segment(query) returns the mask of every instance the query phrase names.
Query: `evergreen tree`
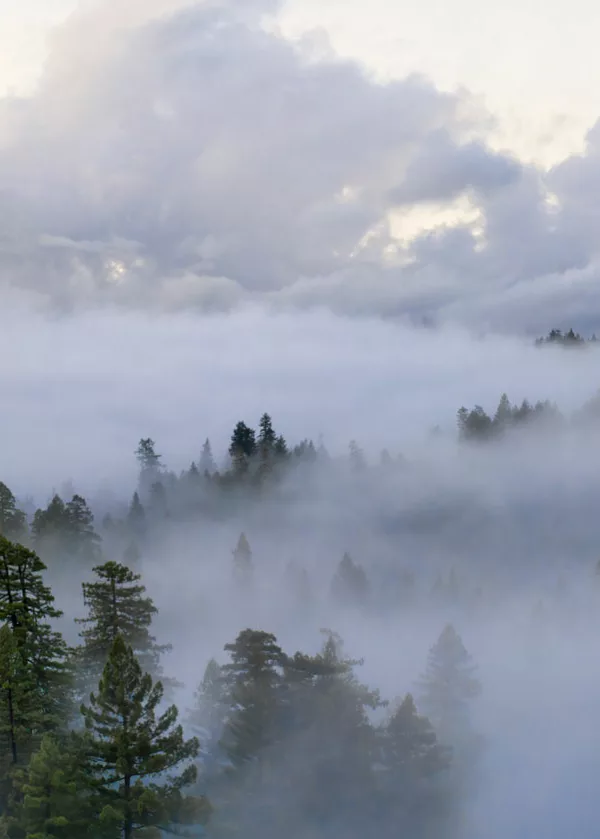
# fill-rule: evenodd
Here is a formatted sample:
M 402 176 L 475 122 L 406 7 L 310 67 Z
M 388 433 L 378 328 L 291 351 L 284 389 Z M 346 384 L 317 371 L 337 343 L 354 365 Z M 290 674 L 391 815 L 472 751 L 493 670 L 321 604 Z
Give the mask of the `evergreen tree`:
M 248 541 L 244 533 L 241 533 L 235 549 L 233 552 L 234 564 L 234 578 L 239 585 L 246 587 L 252 583 L 254 571 L 252 552 Z
M 362 450 L 356 441 L 352 440 L 349 445 L 350 464 L 353 471 L 358 472 L 363 472 L 366 468 L 366 461 Z
M 135 453 L 138 462 L 142 471 L 149 470 L 158 470 L 161 466 L 160 455 L 156 454 L 155 447 L 155 442 L 150 438 L 141 438 Z
M 100 539 L 93 528 L 94 516 L 86 501 L 82 496 L 74 495 L 71 501 L 65 505 L 65 510 L 70 554 L 87 561 L 93 561 L 97 559 L 100 553 L 99 547 Z
M 25 513 L 18 509 L 15 497 L 11 491 L 4 483 L 0 482 L 0 536 L 13 540 L 21 541 L 25 538 L 27 530 L 27 521 Z
M 91 804 L 90 780 L 85 771 L 85 752 L 81 738 L 74 736 L 64 737 L 59 740 L 52 735 L 44 735 L 39 749 L 32 757 L 26 770 L 17 775 L 16 784 L 19 793 L 20 805 L 15 808 L 14 815 L 10 821 L 13 835 L 21 835 L 29 839 L 97 839 L 103 836 L 109 839 L 109 834 L 100 831 L 93 823 L 94 814 Z
M 127 517 L 127 525 L 132 534 L 138 538 L 143 538 L 146 527 L 146 517 L 144 508 L 141 503 L 139 493 L 135 492 L 132 498 Z
M 15 644 L 29 675 L 43 715 L 43 723 L 39 727 L 40 732 L 53 730 L 65 722 L 71 712 L 71 689 L 72 675 L 67 662 L 68 649 L 60 633 L 53 630 L 49 621 L 62 617 L 62 612 L 54 608 L 54 598 L 50 589 L 44 584 L 42 575 L 46 567 L 34 552 L 0 537 L 0 625 L 7 623 L 13 634 Z
M 239 421 L 236 425 L 232 434 L 229 450 L 232 461 L 234 472 L 242 474 L 247 471 L 250 459 L 255 455 L 257 448 L 254 430 L 246 425 L 243 421 Z
M 45 510 L 39 509 L 34 514 L 32 525 L 32 532 L 34 544 L 37 548 L 41 548 L 51 555 L 60 555 L 68 549 L 69 519 L 64 501 L 56 493 Z
M 334 576 L 331 589 L 334 600 L 342 606 L 364 606 L 367 602 L 369 594 L 369 584 L 363 568 L 354 562 L 349 554 L 345 553 Z
M 149 631 L 153 617 L 158 612 L 151 598 L 145 596 L 146 588 L 140 583 L 141 575 L 133 572 L 126 566 L 111 561 L 95 568 L 96 582 L 82 584 L 84 603 L 88 609 L 88 617 L 75 621 L 87 627 L 80 634 L 84 645 L 78 649 L 78 658 L 81 666 L 80 675 L 84 684 L 95 681 L 102 672 L 109 654 L 117 637 L 121 636 L 138 657 L 143 670 L 154 676 L 161 676 L 160 655 L 171 649 L 171 645 L 159 645 Z
M 260 419 L 259 428 L 258 444 L 259 448 L 272 449 L 274 446 L 277 439 L 277 436 L 273 428 L 272 421 L 268 413 L 264 413 Z
M 188 712 L 186 720 L 192 731 L 199 737 L 200 741 L 210 746 L 220 736 L 227 709 L 227 703 L 224 688 L 224 680 L 221 668 L 213 657 L 208 663 L 205 669 L 203 679 L 194 694 L 194 705 Z
M 231 661 L 223 666 L 222 671 L 227 698 L 232 711 L 225 724 L 221 742 L 223 749 L 235 767 L 241 767 L 273 743 L 278 733 L 278 716 L 282 684 L 280 669 L 285 657 L 274 635 L 263 631 L 247 629 L 241 632 L 234 643 L 225 645 L 225 649 L 230 655 Z
M 168 517 L 167 494 L 164 484 L 160 481 L 155 481 L 150 488 L 150 512 L 153 520 L 156 522 Z
M 419 681 L 419 686 L 422 692 L 420 705 L 434 725 L 442 741 L 451 745 L 467 736 L 470 730 L 469 715 L 469 702 L 481 693 L 481 685 L 475 674 L 476 668 L 460 637 L 452 625 L 447 625 L 430 651 L 426 671 Z
M 211 475 L 217 472 L 210 441 L 208 438 L 204 442 L 201 455 L 198 464 L 198 469 L 201 475 Z
M 0 813 L 7 811 L 16 768 L 26 763 L 35 746 L 35 733 L 44 725 L 44 717 L 31 668 L 24 660 L 18 648 L 14 633 L 6 623 L 0 630 Z
M 182 791 L 196 780 L 196 768 L 192 761 L 198 755 L 199 743 L 195 737 L 185 741 L 181 725 L 177 725 L 178 710 L 174 705 L 158 716 L 157 709 L 164 697 L 161 682 L 153 684 L 151 676 L 143 673 L 131 647 L 119 635 L 114 641 L 96 694 L 90 695 L 90 704 L 81 708 L 89 738 L 87 750 L 88 761 L 87 768 L 94 784 L 93 806 L 105 824 L 115 825 L 123 839 L 132 839 L 136 831 L 146 828 L 166 829 L 173 824 L 196 824 L 207 818 L 209 809 L 206 800 L 185 798 Z M 182 767 L 179 775 L 165 774 Z

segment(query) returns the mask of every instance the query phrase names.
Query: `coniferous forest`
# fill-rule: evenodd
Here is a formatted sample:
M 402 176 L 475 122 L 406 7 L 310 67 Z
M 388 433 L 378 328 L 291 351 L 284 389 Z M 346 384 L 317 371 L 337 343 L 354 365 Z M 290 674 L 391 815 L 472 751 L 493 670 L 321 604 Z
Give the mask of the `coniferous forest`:
M 288 441 L 264 412 L 256 428 L 240 420 L 232 430 L 228 452 L 214 452 L 207 438 L 181 474 L 169 470 L 154 439 L 141 438 L 135 450 L 139 477 L 128 498 L 104 494 L 93 500 L 56 494 L 38 509 L 0 483 L 0 835 L 17 839 L 127 839 L 173 835 L 196 837 L 419 837 L 437 839 L 483 836 L 490 809 L 490 776 L 504 740 L 531 736 L 531 751 L 540 748 L 540 733 L 515 729 L 514 704 L 536 707 L 526 693 L 534 682 L 563 696 L 564 686 L 542 684 L 545 656 L 565 654 L 552 633 L 566 629 L 593 636 L 598 606 L 595 593 L 600 566 L 593 538 L 585 540 L 591 510 L 600 502 L 589 490 L 569 495 L 569 510 L 561 487 L 538 473 L 537 497 L 488 498 L 462 479 L 510 464 L 516 485 L 532 477 L 524 451 L 571 451 L 575 441 L 595 441 L 600 424 L 598 396 L 568 415 L 552 402 L 512 401 L 503 393 L 495 408 L 460 407 L 452 440 L 434 430 L 426 460 L 384 450 L 375 458 L 352 440 L 345 454 L 332 456 L 323 440 Z M 493 665 L 481 666 L 500 645 L 514 670 L 502 684 Z

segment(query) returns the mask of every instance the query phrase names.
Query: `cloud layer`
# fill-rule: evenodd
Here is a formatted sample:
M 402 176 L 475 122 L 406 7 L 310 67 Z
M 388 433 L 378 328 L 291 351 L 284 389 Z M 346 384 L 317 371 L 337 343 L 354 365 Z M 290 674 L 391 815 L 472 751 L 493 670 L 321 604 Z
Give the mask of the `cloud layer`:
M 489 149 L 484 138 L 493 122 L 466 93 L 444 94 L 420 76 L 385 84 L 374 82 L 357 63 L 336 59 L 320 36 L 293 45 L 276 33 L 277 2 L 194 4 L 163 0 L 150 5 L 132 4 L 125 15 L 108 2 L 77 13 L 55 34 L 53 49 L 37 93 L 29 99 L 3 101 L 0 122 L 0 186 L 3 195 L 0 252 L 0 283 L 59 306 L 117 303 L 131 307 L 228 309 L 250 299 L 276 306 L 328 306 L 338 312 L 371 315 L 403 313 L 508 328 L 537 330 L 566 319 L 587 327 L 599 313 L 594 185 L 600 175 L 597 132 L 591 132 L 587 152 L 545 174 Z M 475 218 L 425 232 L 399 248 L 389 217 L 450 207 L 467 200 Z

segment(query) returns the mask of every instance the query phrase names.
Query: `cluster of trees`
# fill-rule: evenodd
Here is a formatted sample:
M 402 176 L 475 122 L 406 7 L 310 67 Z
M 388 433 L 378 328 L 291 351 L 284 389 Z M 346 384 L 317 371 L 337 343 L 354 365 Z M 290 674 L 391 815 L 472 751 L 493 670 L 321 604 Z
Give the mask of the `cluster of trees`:
M 556 328 L 551 330 L 547 335 L 539 338 L 535 341 L 536 346 L 558 345 L 569 348 L 572 347 L 584 347 L 597 342 L 597 338 L 594 333 L 590 339 L 585 339 L 571 328 L 566 332 Z
M 470 724 L 469 705 L 481 690 L 471 659 L 454 627 L 447 626 L 431 650 L 416 700 L 410 692 L 390 705 L 358 679 L 354 671 L 360 663 L 345 656 L 341 639 L 328 630 L 319 654 L 285 653 L 271 633 L 246 628 L 225 649 L 229 659 L 220 665 L 212 658 L 182 724 L 176 706 L 165 701 L 161 659 L 168 646 L 158 644 L 150 629 L 156 609 L 138 574 L 116 561 L 95 567 L 95 581 L 82 584 L 87 615 L 80 619 L 80 644 L 72 649 L 52 626 L 60 614 L 44 577 L 46 568 L 35 552 L 1 537 L 0 550 L 0 836 L 16 839 L 150 839 L 166 832 L 191 836 L 241 836 L 260 831 L 261 836 L 317 837 L 335 829 L 356 837 L 377 828 L 378 835 L 458 836 L 465 786 L 475 769 L 482 744 Z M 244 563 L 247 541 L 241 538 L 233 560 Z
M 147 630 L 155 607 L 138 584 L 138 576 L 113 562 L 97 568 L 98 581 L 83 588 L 89 611 L 80 646 L 72 650 L 52 624 L 62 613 L 55 608 L 53 594 L 44 581 L 45 566 L 33 551 L 1 537 L 0 550 L 0 835 L 14 839 L 86 839 L 130 839 L 134 836 L 161 836 L 156 830 L 172 824 L 196 824 L 206 819 L 209 807 L 204 797 L 183 795 L 196 778 L 197 739 L 184 737 L 176 706 L 163 707 L 163 685 L 148 671 L 155 670 L 159 649 Z

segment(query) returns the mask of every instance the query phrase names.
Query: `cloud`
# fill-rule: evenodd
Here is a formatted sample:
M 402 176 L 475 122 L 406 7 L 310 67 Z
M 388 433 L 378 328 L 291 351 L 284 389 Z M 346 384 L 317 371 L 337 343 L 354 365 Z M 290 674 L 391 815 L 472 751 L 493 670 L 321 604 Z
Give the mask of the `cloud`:
M 277 34 L 278 2 L 193 2 L 186 0 L 129 3 L 126 10 L 103 1 L 73 15 L 54 36 L 45 74 L 32 98 L 3 101 L 0 118 L 0 187 L 1 191 L 0 288 L 12 287 L 63 309 L 111 304 L 132 308 L 229 310 L 249 299 L 274 307 L 328 307 L 341 314 L 426 317 L 502 329 L 544 330 L 563 321 L 565 296 L 578 327 L 598 319 L 594 187 L 599 177 L 597 131 L 590 133 L 587 150 L 546 174 L 486 145 L 493 119 L 465 92 L 443 93 L 421 76 L 385 83 L 376 82 L 355 62 L 336 58 L 318 33 L 294 45 Z M 395 240 L 390 214 L 421 207 L 451 209 L 465 195 L 474 209 L 473 219 L 457 217 L 402 244 Z M 569 297 L 573 276 L 587 301 L 584 312 Z

